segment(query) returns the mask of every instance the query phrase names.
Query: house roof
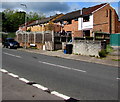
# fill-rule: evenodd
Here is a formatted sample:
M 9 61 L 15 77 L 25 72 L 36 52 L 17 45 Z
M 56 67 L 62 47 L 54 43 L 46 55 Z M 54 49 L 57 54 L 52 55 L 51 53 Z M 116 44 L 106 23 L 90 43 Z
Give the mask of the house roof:
M 31 26 L 41 24 L 47 23 L 51 20 L 55 18 L 60 15 L 62 14 L 57 14 L 53 16 L 52 16 L 39 20 L 37 20 L 28 25 L 29 26 Z
M 101 4 L 94 6 L 86 8 L 84 8 L 81 10 L 74 11 L 66 14 L 60 17 L 53 21 L 54 22 L 65 21 L 75 19 L 80 17 L 81 16 L 89 15 L 93 13 L 93 12 L 107 4 L 108 3 L 105 3 Z M 47 23 L 51 20 L 55 18 L 60 15 L 62 14 L 57 14 L 53 16 L 52 16 L 39 20 L 34 21 L 27 25 L 27 26 L 31 26 L 41 24 Z
M 36 21 L 29 21 L 31 22 L 27 22 L 26 25 L 28 26 Z M 21 27 L 25 26 L 25 22 L 24 24 L 20 25 L 20 27 Z
M 91 14 L 92 12 L 98 9 L 107 4 L 108 3 L 104 3 L 99 5 L 98 5 L 87 8 L 83 8 L 82 11 L 82 16 Z
M 80 18 L 78 17 L 92 14 L 92 12 L 98 9 L 107 4 L 108 3 L 105 3 L 98 5 L 87 8 L 83 8 L 82 10 L 79 10 L 68 13 L 61 17 L 55 20 L 55 22 L 63 21 L 67 20 L 65 21 L 70 20 L 77 18 Z M 82 11 L 82 12 L 81 13 L 81 11 Z
M 68 13 L 63 16 L 59 18 L 54 21 L 55 22 L 61 21 L 74 19 L 80 17 L 81 10 L 76 10 L 78 11 L 75 11 Z
M 41 20 L 40 19 L 38 24 L 42 24 L 47 23 L 51 20 L 55 18 L 60 15 L 62 14 L 57 14 L 53 16 L 51 16 L 49 17 Z
M 38 20 L 34 21 L 28 25 L 27 26 L 27 27 L 32 26 L 37 24 Z

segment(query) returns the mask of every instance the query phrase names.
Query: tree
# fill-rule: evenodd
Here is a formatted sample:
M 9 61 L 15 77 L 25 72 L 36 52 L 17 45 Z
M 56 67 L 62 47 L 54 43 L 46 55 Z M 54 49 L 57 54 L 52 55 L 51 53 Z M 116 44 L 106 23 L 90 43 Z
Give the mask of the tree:
M 35 12 L 29 12 L 27 15 L 27 20 L 28 22 L 36 20 L 39 20 L 45 18 L 45 16 L 41 13 L 39 14 Z
M 16 32 L 18 30 L 19 26 L 25 23 L 25 18 L 26 14 L 27 13 L 16 10 L 7 9 L 3 11 L 2 14 L 2 31 L 5 32 Z M 29 12 L 27 15 L 27 22 L 35 20 L 41 19 L 45 17 L 42 13 L 40 14 L 39 14 L 35 12 Z
M 2 14 L 2 27 L 3 27 L 2 31 L 5 32 L 14 32 L 18 29 L 19 25 L 24 23 L 25 13 L 24 12 L 20 12 L 8 9 L 7 9 L 3 11 Z

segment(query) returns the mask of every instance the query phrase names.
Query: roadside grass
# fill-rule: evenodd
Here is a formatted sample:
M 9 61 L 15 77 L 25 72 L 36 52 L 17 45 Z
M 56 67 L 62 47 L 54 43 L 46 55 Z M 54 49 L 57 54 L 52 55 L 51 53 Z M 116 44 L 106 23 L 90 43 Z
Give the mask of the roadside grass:
M 112 59 L 112 61 L 120 61 L 120 59 Z
M 108 54 L 114 51 L 112 47 L 111 47 L 109 43 L 106 48 L 106 51 Z
M 32 47 L 28 47 L 28 49 L 32 49 L 37 50 L 39 49 L 35 46 L 30 46 Z
M 29 47 L 32 49 L 37 49 L 37 47 Z

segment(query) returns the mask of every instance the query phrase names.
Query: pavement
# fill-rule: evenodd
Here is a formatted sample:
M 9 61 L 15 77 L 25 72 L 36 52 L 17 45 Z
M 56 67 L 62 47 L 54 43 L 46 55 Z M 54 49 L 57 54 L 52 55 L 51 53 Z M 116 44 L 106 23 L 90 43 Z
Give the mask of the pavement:
M 29 85 L 24 82 L 19 80 L 17 77 L 13 77 L 9 75 L 6 73 L 2 73 L 2 100 L 20 100 L 18 101 L 23 100 L 34 100 L 36 102 L 35 100 L 43 100 L 47 102 L 47 100 L 51 100 L 51 102 L 54 101 L 64 102 L 64 100 L 63 99 L 53 95 L 46 92 L 44 92 L 44 91 L 32 86 L 33 85 Z
M 80 55 L 70 54 L 64 54 L 62 50 L 52 51 L 45 51 L 47 50 L 43 51 L 45 50 L 32 49 L 28 48 L 30 49 L 19 48 L 18 50 L 26 51 L 29 52 L 33 53 L 42 54 L 50 56 L 60 57 L 63 58 L 76 60 L 83 61 L 87 62 L 100 64 L 112 66 L 119 67 L 119 61 L 117 61 L 119 58 L 119 56 L 118 56 L 112 55 L 114 56 L 110 55 L 109 55 L 105 58 L 99 58 L 87 56 Z

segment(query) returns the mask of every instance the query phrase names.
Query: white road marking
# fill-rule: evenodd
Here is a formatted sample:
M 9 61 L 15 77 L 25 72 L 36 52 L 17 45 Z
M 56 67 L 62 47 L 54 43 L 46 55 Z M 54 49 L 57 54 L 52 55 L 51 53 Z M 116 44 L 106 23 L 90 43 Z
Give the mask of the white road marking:
M 115 78 L 118 80 L 120 80 L 120 78 Z
M 28 83 L 29 81 L 28 80 L 23 78 L 19 78 L 19 80 L 24 81 L 22 82 Z
M 17 56 L 17 55 L 14 57 L 21 58 L 23 58 L 21 56 Z
M 19 58 L 23 58 L 21 56 L 13 55 L 14 54 L 6 53 L 4 51 L 4 54 L 8 55 Z
M 38 61 L 41 63 L 49 65 L 58 67 L 66 69 L 78 71 L 82 72 L 86 72 L 87 71 L 77 69 L 64 66 L 55 64 L 50 63 L 46 62 Z
M 19 78 L 19 76 L 12 73 L 9 73 L 7 74 L 15 78 Z
M 41 85 L 37 84 L 33 84 L 33 86 L 45 91 L 46 90 L 47 90 L 49 89 Z
M 57 92 L 56 91 L 52 91 L 51 94 L 55 95 L 62 98 L 66 100 L 70 99 L 70 97 Z
M 4 73 L 8 73 L 8 71 L 4 69 L 0 69 L 0 71 Z

